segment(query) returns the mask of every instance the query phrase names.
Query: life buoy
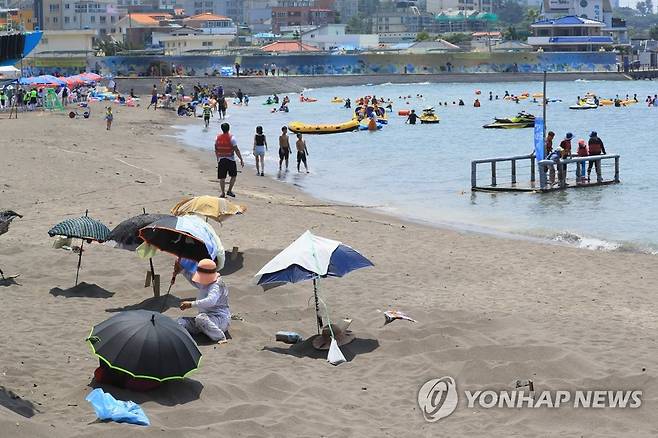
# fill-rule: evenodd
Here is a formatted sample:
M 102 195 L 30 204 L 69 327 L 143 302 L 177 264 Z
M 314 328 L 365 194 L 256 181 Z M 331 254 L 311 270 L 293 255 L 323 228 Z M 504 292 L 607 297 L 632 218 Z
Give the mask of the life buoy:
M 403 116 L 408 116 L 410 114 L 410 110 L 406 109 L 403 109 L 398 111 L 398 115 Z

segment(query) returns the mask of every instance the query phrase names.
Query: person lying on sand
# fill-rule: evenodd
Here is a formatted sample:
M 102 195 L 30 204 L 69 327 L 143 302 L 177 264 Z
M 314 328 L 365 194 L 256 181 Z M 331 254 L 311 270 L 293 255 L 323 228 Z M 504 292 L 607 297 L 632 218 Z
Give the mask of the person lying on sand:
M 231 315 L 228 300 L 228 288 L 217 271 L 217 266 L 215 262 L 209 259 L 205 259 L 198 262 L 197 272 L 193 274 L 184 270 L 178 261 L 175 263 L 174 270 L 175 274 L 181 273 L 198 291 L 196 301 L 182 301 L 179 308 L 184 311 L 195 306 L 200 311 L 196 317 L 184 317 L 178 318 L 177 322 L 191 334 L 203 333 L 212 340 L 219 343 L 226 342 L 226 334 L 230 325 Z

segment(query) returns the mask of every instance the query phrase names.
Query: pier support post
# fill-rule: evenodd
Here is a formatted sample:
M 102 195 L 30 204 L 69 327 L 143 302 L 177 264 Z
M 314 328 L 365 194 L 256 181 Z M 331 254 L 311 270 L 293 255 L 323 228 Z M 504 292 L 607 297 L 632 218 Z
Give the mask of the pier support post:
M 548 185 L 547 180 L 547 176 L 546 167 L 547 166 L 540 163 L 538 166 L 539 166 L 539 171 L 540 189 L 542 190 L 546 190 Z
M 535 176 L 536 172 L 535 169 L 535 158 L 536 157 L 532 156 L 530 158 L 530 179 L 531 183 L 534 183 L 535 181 Z
M 477 164 L 476 162 L 472 162 L 471 165 L 471 187 L 474 188 L 477 186 Z
M 517 180 L 516 179 L 516 160 L 512 159 L 514 160 L 511 160 L 511 180 L 512 184 L 516 184 Z
M 618 183 L 620 182 L 619 177 L 619 170 L 620 158 L 621 157 L 617 156 L 615 158 L 615 171 L 614 180 L 617 184 Z
M 493 161 L 491 163 L 491 186 L 495 186 L 497 185 L 496 180 L 496 163 L 497 162 Z

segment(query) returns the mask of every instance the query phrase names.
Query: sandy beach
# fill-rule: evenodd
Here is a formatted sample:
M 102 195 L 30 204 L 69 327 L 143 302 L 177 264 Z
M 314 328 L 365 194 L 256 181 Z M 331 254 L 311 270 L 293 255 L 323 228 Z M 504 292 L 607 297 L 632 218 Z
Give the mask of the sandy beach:
M 47 230 L 61 220 L 86 214 L 112 227 L 124 219 L 142 212 L 165 213 L 185 195 L 219 194 L 213 154 L 183 147 L 172 136 L 173 112 L 117 107 L 112 131 L 105 131 L 101 105 L 95 104 L 91 120 L 70 119 L 63 113 L 21 113 L 18 120 L 3 120 L 0 147 L 0 210 L 11 209 L 23 214 L 0 239 L 0 266 L 6 274 L 21 273 L 17 284 L 1 284 L 3 317 L 0 321 L 0 437 L 103 437 L 126 436 L 193 437 L 209 436 L 272 437 L 583 436 L 587 437 L 656 436 L 658 399 L 657 312 L 655 256 L 617 252 L 598 252 L 536 242 L 434 228 L 386 216 L 370 209 L 325 203 L 269 178 L 259 178 L 249 166 L 238 177 L 236 201 L 248 207 L 247 214 L 214 225 L 227 250 L 237 245 L 241 254 L 225 270 L 232 312 L 240 318 L 231 322 L 231 340 L 227 345 L 200 344 L 203 359 L 200 369 L 185 381 L 173 382 L 147 394 L 111 389 L 116 398 L 138 402 L 152 421 L 150 427 L 98 422 L 86 398 L 97 362 L 84 341 L 91 327 L 123 309 L 157 307 L 151 289 L 143 287 L 147 264 L 132 253 L 97 244 L 86 245 L 80 280 L 90 285 L 82 294 L 71 293 L 78 255 L 53 248 Z M 334 318 L 350 317 L 357 340 L 342 349 L 349 362 L 333 368 L 322 354 L 302 345 L 291 347 L 273 340 L 276 330 L 293 330 L 307 337 L 316 333 L 311 284 L 305 283 L 264 291 L 254 283 L 254 273 L 306 230 L 351 245 L 374 262 L 375 267 L 321 282 L 321 292 Z M 452 375 L 460 390 L 513 390 L 515 380 L 533 380 L 535 390 L 643 390 L 642 405 L 636 409 L 545 409 L 467 408 L 463 398 L 453 414 L 437 423 L 425 422 L 417 404 L 417 392 L 426 380 Z M 174 258 L 160 253 L 154 263 L 166 286 Z M 419 322 L 396 321 L 385 326 L 382 310 L 403 310 Z M 170 303 L 195 295 L 192 287 L 179 277 Z M 193 315 L 171 306 L 167 316 Z M 245 146 L 251 139 L 238 139 Z

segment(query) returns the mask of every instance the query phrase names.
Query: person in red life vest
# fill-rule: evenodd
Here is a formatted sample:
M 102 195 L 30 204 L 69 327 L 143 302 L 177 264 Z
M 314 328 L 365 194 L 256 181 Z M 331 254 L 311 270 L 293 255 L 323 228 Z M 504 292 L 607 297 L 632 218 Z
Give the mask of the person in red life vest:
M 588 143 L 589 155 L 592 156 L 596 155 L 607 154 L 602 140 L 598 137 L 597 132 L 593 131 L 590 135 Z M 601 167 L 601 163 L 599 159 L 595 161 L 590 161 L 588 166 L 587 173 L 587 179 L 589 182 L 591 173 L 592 167 L 595 167 L 597 176 L 597 182 L 602 182 Z
M 572 148 L 571 141 L 573 138 L 573 134 L 569 132 L 561 142 L 559 146 L 562 150 L 560 159 L 566 159 L 571 157 L 572 153 Z M 567 164 L 559 164 L 558 167 L 558 173 L 561 182 L 562 180 L 562 174 L 566 180 L 566 176 Z
M 236 154 L 240 162 L 241 167 L 244 167 L 244 162 L 234 137 L 230 133 L 230 125 L 227 123 L 222 123 L 221 128 L 222 133 L 217 136 L 215 143 L 215 152 L 218 164 L 218 179 L 220 180 L 221 198 L 228 196 L 235 197 L 235 195 L 232 191 L 237 177 L 237 167 L 235 159 Z M 228 191 L 225 191 L 225 180 L 228 174 L 231 178 L 229 184 Z
M 576 179 L 577 183 L 585 182 L 585 171 L 586 161 L 576 163 Z M 588 151 L 587 146 L 584 139 L 579 139 L 578 143 L 577 154 L 578 157 L 588 157 Z

